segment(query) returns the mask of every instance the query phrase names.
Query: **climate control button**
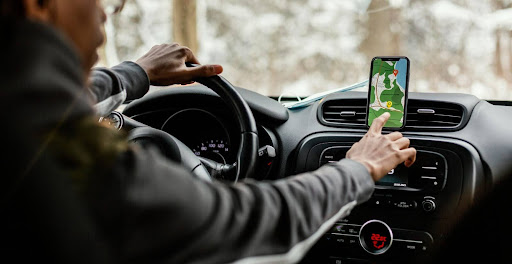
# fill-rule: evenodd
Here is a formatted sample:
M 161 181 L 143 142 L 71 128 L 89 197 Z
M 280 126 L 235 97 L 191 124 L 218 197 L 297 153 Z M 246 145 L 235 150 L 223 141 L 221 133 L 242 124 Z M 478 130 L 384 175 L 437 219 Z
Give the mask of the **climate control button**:
M 384 253 L 391 247 L 393 240 L 393 234 L 390 227 L 385 223 L 379 220 L 370 220 L 364 224 L 361 228 L 359 235 L 359 239 L 362 247 L 369 253 L 375 255 L 379 255 Z

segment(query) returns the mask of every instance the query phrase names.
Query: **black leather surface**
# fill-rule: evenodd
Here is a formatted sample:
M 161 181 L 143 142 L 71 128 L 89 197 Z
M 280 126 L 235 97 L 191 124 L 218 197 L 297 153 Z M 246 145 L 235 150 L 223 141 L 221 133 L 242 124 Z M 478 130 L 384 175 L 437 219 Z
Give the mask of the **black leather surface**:
M 257 129 L 255 120 L 251 110 L 248 104 L 232 85 L 224 78 L 220 76 L 212 76 L 214 77 L 196 79 L 196 81 L 208 87 L 217 94 L 226 102 L 228 107 L 234 112 L 238 119 L 241 128 L 241 132 L 253 132 L 257 134 Z
M 196 79 L 196 81 L 208 87 L 222 98 L 230 109 L 233 111 L 238 120 L 240 126 L 241 140 L 237 155 L 237 172 L 235 181 L 248 177 L 254 172 L 259 143 L 256 122 L 249 106 L 240 94 L 227 80 L 220 76 L 212 76 L 214 77 Z

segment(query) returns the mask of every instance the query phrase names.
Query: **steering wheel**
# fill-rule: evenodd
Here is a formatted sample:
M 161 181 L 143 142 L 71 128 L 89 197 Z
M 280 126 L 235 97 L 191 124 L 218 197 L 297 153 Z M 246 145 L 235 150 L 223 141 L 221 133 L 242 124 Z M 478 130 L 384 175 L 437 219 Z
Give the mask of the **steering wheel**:
M 146 126 L 141 123 L 134 125 L 135 128 L 130 131 L 129 140 L 143 144 L 147 144 L 148 141 L 157 145 L 162 153 L 170 159 L 180 163 L 198 177 L 207 180 L 211 180 L 211 177 L 224 179 L 235 182 L 244 178 L 250 177 L 254 170 L 259 144 L 256 123 L 253 114 L 248 105 L 232 84 L 231 85 L 224 77 L 216 76 L 195 79 L 195 81 L 204 85 L 217 93 L 231 111 L 235 114 L 240 130 L 240 142 L 235 163 L 226 165 L 210 160 L 196 156 L 188 147 L 176 138 L 160 130 Z M 187 63 L 187 67 L 195 67 L 196 65 Z M 125 123 L 130 122 L 128 117 Z M 138 122 L 133 120 L 131 122 Z

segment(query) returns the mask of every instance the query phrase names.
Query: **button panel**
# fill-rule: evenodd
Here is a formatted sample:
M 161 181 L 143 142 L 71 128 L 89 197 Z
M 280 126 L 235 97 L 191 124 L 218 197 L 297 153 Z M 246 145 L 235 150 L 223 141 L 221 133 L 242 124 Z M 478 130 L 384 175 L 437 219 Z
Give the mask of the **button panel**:
M 332 233 L 335 233 L 345 235 L 354 235 L 358 236 L 359 234 L 360 229 L 361 225 L 348 224 L 344 223 L 339 223 L 335 225 L 334 225 L 332 229 L 331 230 Z
M 432 236 L 426 232 L 388 227 L 387 223 L 377 220 L 371 220 L 362 225 L 344 222 L 340 222 L 334 225 L 331 229 L 324 237 L 324 241 L 340 250 L 347 249 L 353 250 L 358 248 L 371 255 L 387 255 L 391 256 L 398 255 L 416 255 L 426 253 L 432 248 L 433 242 Z
M 418 202 L 415 201 L 417 200 L 404 198 L 398 199 L 400 198 L 394 198 L 382 197 L 374 196 L 366 203 L 372 207 L 390 209 L 404 210 L 402 211 L 414 210 L 418 208 Z

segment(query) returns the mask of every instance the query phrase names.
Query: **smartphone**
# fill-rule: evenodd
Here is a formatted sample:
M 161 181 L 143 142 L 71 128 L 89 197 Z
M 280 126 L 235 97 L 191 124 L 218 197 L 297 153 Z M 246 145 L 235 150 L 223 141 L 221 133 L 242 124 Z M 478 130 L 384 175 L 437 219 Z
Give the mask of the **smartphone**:
M 408 97 L 409 69 L 409 59 L 405 57 L 400 56 L 396 57 L 374 57 L 371 62 L 368 97 L 367 104 L 367 115 L 366 124 L 369 129 L 374 119 L 386 112 L 390 112 L 390 118 L 383 127 L 388 130 L 400 130 L 405 126 L 406 120 L 406 113 Z

